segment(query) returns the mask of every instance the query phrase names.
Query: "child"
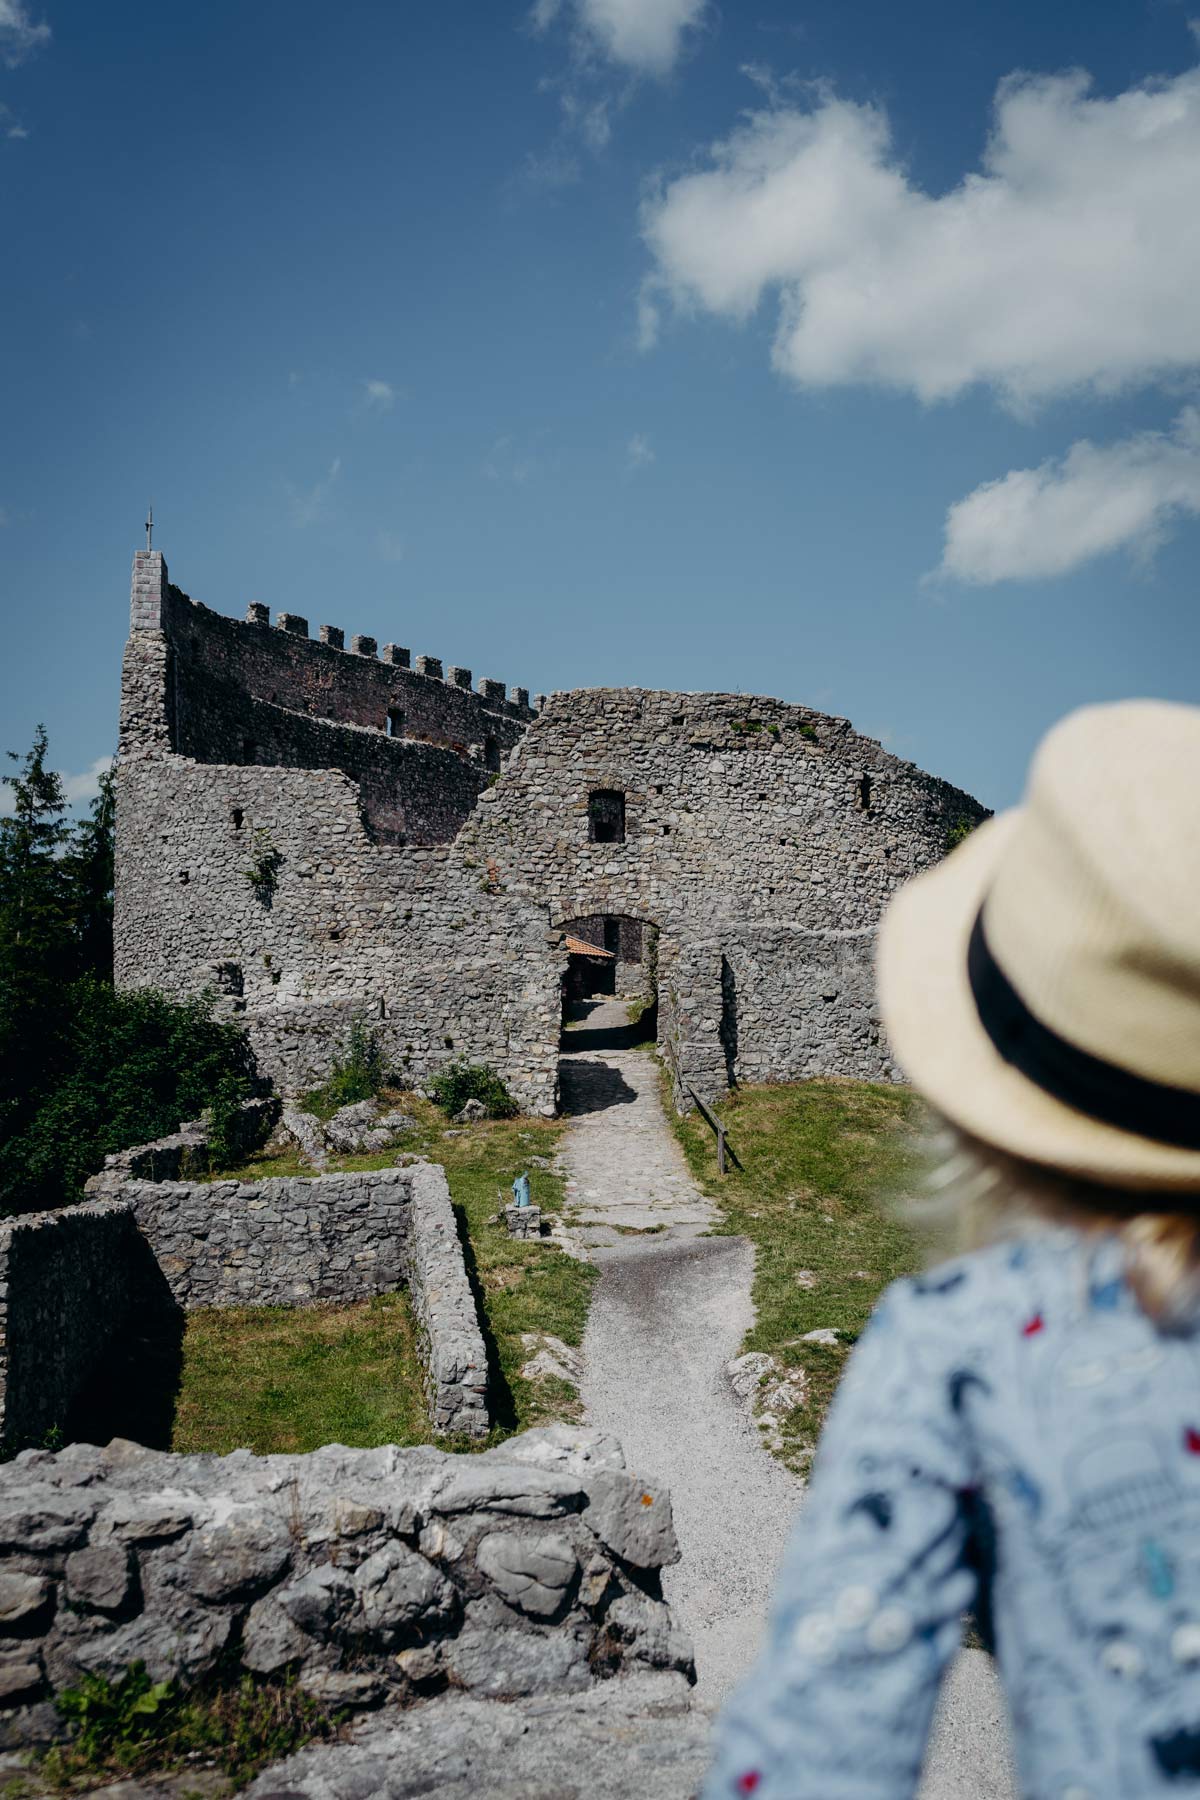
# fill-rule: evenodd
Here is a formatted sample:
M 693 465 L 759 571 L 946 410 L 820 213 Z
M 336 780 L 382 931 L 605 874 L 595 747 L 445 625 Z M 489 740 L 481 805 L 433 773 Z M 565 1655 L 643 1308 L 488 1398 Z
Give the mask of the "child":
M 985 824 L 945 861 L 894 899 L 880 932 L 879 983 L 884 1020 L 898 1060 L 949 1126 L 935 1182 L 965 1220 L 965 1242 L 992 1242 L 886 1293 L 853 1357 L 831 1414 L 779 1587 L 766 1650 L 720 1722 L 704 1800 L 905 1800 L 915 1794 L 940 1680 L 970 1608 L 994 1647 L 1009 1706 L 1022 1792 L 1031 1800 L 1148 1800 L 1200 1791 L 1200 1122 L 1200 709 L 1134 701 L 1077 713 L 1048 736 L 1035 761 L 1024 806 Z

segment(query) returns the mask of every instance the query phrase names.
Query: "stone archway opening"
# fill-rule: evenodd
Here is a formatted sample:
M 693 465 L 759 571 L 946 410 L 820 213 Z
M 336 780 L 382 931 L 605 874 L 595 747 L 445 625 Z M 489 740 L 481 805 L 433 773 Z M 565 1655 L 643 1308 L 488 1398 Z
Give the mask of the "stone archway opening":
M 603 1029 L 606 1041 L 620 1034 L 627 1046 L 655 1041 L 657 1032 L 657 925 L 629 915 L 597 913 L 577 916 L 560 923 L 567 960 L 562 974 L 562 1022 L 564 1047 L 582 1048 L 579 1033 L 587 1029 L 596 1014 L 596 1029 Z

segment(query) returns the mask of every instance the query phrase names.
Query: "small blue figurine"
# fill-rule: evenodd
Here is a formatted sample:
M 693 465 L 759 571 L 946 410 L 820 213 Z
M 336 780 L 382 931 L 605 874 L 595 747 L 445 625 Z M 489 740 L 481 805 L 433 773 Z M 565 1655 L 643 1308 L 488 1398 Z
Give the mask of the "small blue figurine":
M 519 1208 L 527 1208 L 530 1204 L 530 1185 L 528 1173 L 521 1173 L 514 1180 L 512 1184 L 512 1191 L 514 1198 L 514 1204 Z

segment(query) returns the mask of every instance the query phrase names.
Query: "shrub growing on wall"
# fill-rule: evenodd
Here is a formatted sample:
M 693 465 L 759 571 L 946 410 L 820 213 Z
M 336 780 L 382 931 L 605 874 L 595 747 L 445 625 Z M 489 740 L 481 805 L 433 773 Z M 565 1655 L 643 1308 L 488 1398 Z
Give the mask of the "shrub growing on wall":
M 518 1108 L 503 1080 L 492 1070 L 483 1065 L 472 1065 L 461 1058 L 447 1064 L 430 1083 L 430 1092 L 437 1105 L 451 1116 L 458 1114 L 469 1100 L 477 1100 L 484 1106 L 487 1117 L 495 1119 L 509 1118 L 516 1115 Z
M 305 1096 L 306 1106 L 322 1118 L 327 1118 L 343 1106 L 374 1098 L 388 1082 L 388 1071 L 385 1056 L 377 1035 L 360 1014 L 353 1019 L 341 1049 L 334 1057 L 330 1074 L 325 1083 Z

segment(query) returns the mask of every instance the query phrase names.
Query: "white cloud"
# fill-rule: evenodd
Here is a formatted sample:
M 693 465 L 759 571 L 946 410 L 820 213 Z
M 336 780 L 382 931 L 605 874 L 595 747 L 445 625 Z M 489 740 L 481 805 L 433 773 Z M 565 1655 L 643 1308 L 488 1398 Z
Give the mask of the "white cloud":
M 777 370 L 804 387 L 868 382 L 914 392 L 927 402 L 952 397 L 975 383 L 989 384 L 1016 408 L 1076 387 L 1108 391 L 1194 369 L 1200 360 L 1200 70 L 1143 84 L 1109 99 L 1092 96 L 1087 75 L 1012 76 L 999 85 L 983 167 L 946 194 L 932 198 L 910 180 L 893 145 L 885 112 L 817 89 L 810 107 L 772 106 L 752 112 L 730 137 L 711 146 L 705 166 L 665 182 L 644 202 L 641 226 L 655 265 L 642 300 L 641 341 L 652 344 L 663 300 L 737 320 L 748 320 L 768 292 L 779 297 L 773 359 Z
M 945 523 L 945 544 L 939 575 L 982 586 L 1006 580 L 1049 578 L 1066 574 L 1094 558 L 1124 547 L 1147 557 L 1179 517 L 1200 514 L 1200 408 L 1191 405 L 1182 411 L 1170 432 L 1143 432 L 1104 446 L 1080 439 L 1061 459 L 1050 459 L 1036 468 L 1015 470 L 978 488 L 950 508 Z
M 98 796 L 100 778 L 112 769 L 114 762 L 113 755 L 96 758 L 86 770 L 78 774 L 62 774 L 64 795 L 70 805 L 88 803 Z
M 396 396 L 393 386 L 382 379 L 369 379 L 363 382 L 364 394 L 364 403 L 367 408 L 383 413 L 390 412 L 394 405 Z
M 29 136 L 28 130 L 15 118 L 10 107 L 0 102 L 0 127 L 5 137 L 11 140 L 23 140 Z
M 569 0 L 569 8 L 582 51 L 607 59 L 634 73 L 662 77 L 669 74 L 681 56 L 689 33 L 701 24 L 708 9 L 708 0 Z M 563 0 L 536 0 L 528 18 L 535 31 L 546 31 L 564 12 Z
M 306 489 L 300 489 L 290 482 L 283 483 L 288 497 L 291 519 L 294 526 L 303 529 L 317 522 L 326 516 L 330 495 L 341 473 L 341 457 L 334 457 L 325 476 Z
M 23 0 L 0 0 L 0 59 L 10 68 L 14 68 L 49 42 L 52 34 L 49 24 L 32 22 Z
M 654 463 L 656 459 L 656 454 L 648 438 L 643 433 L 635 433 L 629 440 L 626 451 L 627 467 L 631 472 Z

